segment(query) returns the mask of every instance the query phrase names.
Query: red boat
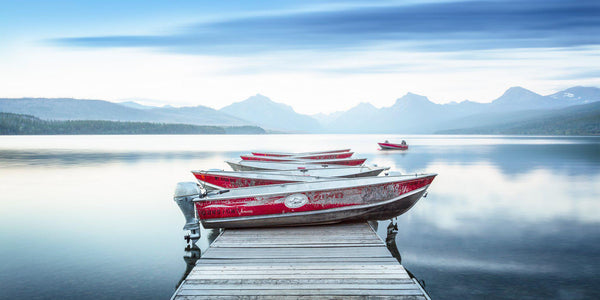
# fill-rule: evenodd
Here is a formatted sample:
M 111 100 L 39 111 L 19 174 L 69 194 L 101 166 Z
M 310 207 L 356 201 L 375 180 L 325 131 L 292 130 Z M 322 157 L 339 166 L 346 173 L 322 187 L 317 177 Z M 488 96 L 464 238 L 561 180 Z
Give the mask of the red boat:
M 355 152 L 336 152 L 338 153 L 316 154 L 305 155 L 283 156 L 264 156 L 250 155 L 246 155 L 246 157 L 251 157 L 255 159 L 249 159 L 249 160 L 272 161 L 270 160 L 277 161 L 283 161 L 300 160 L 307 159 L 316 160 L 335 159 L 350 158 Z
M 237 161 L 224 161 L 235 171 L 275 171 L 292 170 L 296 170 L 331 169 L 356 168 L 369 167 L 364 165 L 360 166 L 334 165 L 310 163 L 286 162 L 261 161 L 247 160 L 241 160 Z
M 407 150 L 408 148 L 408 146 L 404 140 L 399 144 L 395 143 L 391 143 L 386 140 L 385 142 L 379 143 L 378 144 L 381 148 L 381 150 Z
M 213 171 L 191 171 L 199 182 L 200 182 L 201 186 L 208 190 L 217 190 L 265 185 L 291 183 L 317 181 L 321 177 L 309 176 L 272 174 L 257 172 Z
M 322 224 L 349 221 L 390 219 L 406 212 L 422 197 L 437 174 L 370 177 L 272 185 L 215 191 L 193 199 L 197 216 L 205 228 L 233 228 Z
M 324 160 L 325 159 L 339 159 L 352 157 L 351 156 L 355 153 L 351 152 L 341 152 L 337 153 L 319 154 L 304 155 L 301 155 L 285 157 L 285 158 L 304 159 Z
M 368 167 L 363 167 L 324 168 L 318 169 L 302 169 L 279 171 L 262 171 L 242 172 L 217 170 L 199 171 L 192 171 L 193 174 L 205 189 L 225 189 L 246 187 L 264 185 L 289 183 L 298 182 L 309 182 L 333 178 L 349 178 L 358 177 L 377 176 L 383 171 L 390 168 L 376 167 Z
M 279 157 L 298 156 L 302 156 L 320 154 L 336 153 L 343 152 L 348 152 L 352 149 L 341 149 L 337 150 L 328 150 L 324 151 L 308 152 L 297 153 L 281 152 L 252 152 L 253 155 L 258 156 L 268 156 Z
M 258 161 L 271 162 L 284 162 L 288 163 L 309 164 L 327 164 L 348 165 L 353 166 L 362 165 L 366 160 L 366 158 L 352 158 L 330 159 L 298 159 L 291 157 L 271 157 L 261 156 L 245 155 L 241 155 L 242 160 Z

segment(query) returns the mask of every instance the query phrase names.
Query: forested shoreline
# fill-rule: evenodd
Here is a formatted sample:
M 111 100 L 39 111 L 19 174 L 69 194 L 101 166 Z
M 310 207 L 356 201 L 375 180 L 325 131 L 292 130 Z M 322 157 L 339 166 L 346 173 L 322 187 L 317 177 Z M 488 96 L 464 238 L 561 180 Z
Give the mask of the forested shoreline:
M 207 126 L 183 124 L 140 122 L 128 122 L 96 120 L 68 120 L 64 121 L 52 120 L 43 120 L 33 116 L 20 114 L 8 113 L 0 113 L 0 135 L 84 135 L 137 134 L 264 134 L 265 130 L 257 126 Z

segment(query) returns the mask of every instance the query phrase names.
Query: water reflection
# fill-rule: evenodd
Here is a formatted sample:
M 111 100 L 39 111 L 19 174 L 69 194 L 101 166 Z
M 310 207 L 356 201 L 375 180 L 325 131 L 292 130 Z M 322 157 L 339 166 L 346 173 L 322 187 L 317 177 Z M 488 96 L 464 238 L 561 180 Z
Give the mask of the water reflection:
M 85 152 L 65 150 L 26 151 L 4 150 L 0 150 L 0 168 L 16 168 L 26 166 L 63 166 L 61 167 L 92 165 L 100 165 L 110 163 L 122 163 L 133 164 L 144 161 L 171 160 L 210 159 L 217 157 L 232 158 L 238 156 L 243 153 L 233 153 L 229 154 L 225 153 L 189 151 L 177 152 L 179 151 L 153 152 L 103 152 L 85 151 Z
M 188 245 L 185 249 L 185 254 L 183 257 L 184 261 L 186 264 L 186 268 L 184 272 L 176 286 L 176 290 L 179 287 L 191 272 L 195 266 L 197 261 L 197 260 L 201 258 L 201 251 L 199 247 L 197 245 L 193 244 L 192 246 Z
M 398 229 L 397 218 L 389 220 L 389 223 L 386 229 L 386 236 L 385 240 L 386 246 L 392 255 L 397 260 L 399 264 L 402 264 L 402 258 L 399 249 L 397 245 L 397 239 Z M 425 291 L 426 284 L 424 279 L 419 279 L 404 266 L 405 269 L 411 278 L 416 279 L 421 286 Z M 374 228 L 376 232 L 378 228 Z
M 111 162 L 123 162 L 132 163 L 144 161 L 197 159 L 231 159 L 249 151 L 264 149 L 274 151 L 297 151 L 332 148 L 343 146 L 352 148 L 358 155 L 368 158 L 368 163 L 376 163 L 380 165 L 388 165 L 399 171 L 408 172 L 426 171 L 431 166 L 439 163 L 453 165 L 490 165 L 498 168 L 503 174 L 510 175 L 524 174 L 536 169 L 543 169 L 570 174 L 600 174 L 600 137 L 517 137 L 469 136 L 408 136 L 411 147 L 408 151 L 379 151 L 376 142 L 382 138 L 396 138 L 392 136 L 366 135 L 278 135 L 250 136 L 212 136 L 192 135 L 186 136 L 70 136 L 3 137 L 0 147 L 0 167 L 7 167 L 13 165 L 35 165 L 39 166 L 99 164 Z M 214 166 L 199 166 L 196 168 L 211 168 Z
M 200 241 L 197 243 L 188 244 L 184 249 L 185 253 L 183 259 L 186 264 L 186 268 L 183 274 L 177 284 L 175 289 L 177 289 L 183 282 L 196 265 L 197 260 L 201 258 L 203 251 L 206 251 L 210 244 L 219 236 L 222 231 L 221 229 L 206 229 L 202 228 L 203 233 L 200 238 Z M 204 245 L 202 250 L 198 245 Z
M 600 299 L 600 200 L 600 138 L 546 137 L 397 136 L 411 144 L 409 151 L 398 153 L 377 151 L 376 141 L 397 138 L 390 135 L 265 135 L 261 136 L 28 137 L 0 138 L 0 258 L 0 298 L 76 298 L 84 294 L 87 298 L 169 298 L 180 279 L 182 250 L 185 244 L 181 237 L 182 216 L 172 199 L 174 183 L 181 181 L 193 181 L 190 169 L 227 168 L 224 161 L 249 150 L 296 151 L 349 147 L 372 163 L 390 166 L 397 171 L 408 173 L 428 171 L 440 174 L 429 189 L 429 194 L 393 224 L 380 221 L 377 231 L 404 266 L 427 281 L 427 289 L 434 299 L 492 299 Z M 186 267 L 206 249 L 218 232 L 203 231 L 198 247 L 187 253 Z M 36 239 L 23 239 L 32 232 L 36 233 Z
M 413 147 L 404 153 L 400 154 L 385 152 L 379 153 L 374 159 L 378 160 L 380 165 L 389 165 L 405 172 L 413 172 L 419 170 L 425 170 L 429 166 L 437 164 L 445 164 L 462 166 L 475 165 L 490 165 L 496 167 L 505 175 L 519 175 L 528 173 L 532 170 L 543 169 L 564 173 L 568 175 L 591 174 L 600 174 L 600 143 L 597 144 L 558 144 L 540 145 L 536 144 L 530 145 L 498 145 L 466 146 L 460 145 L 435 147 L 426 145 Z
M 386 240 L 385 241 L 388 249 L 394 258 L 396 258 L 401 265 L 402 263 L 402 259 L 396 243 L 396 237 L 398 232 L 398 228 L 397 224 L 394 220 L 390 220 L 390 222 L 387 228 Z

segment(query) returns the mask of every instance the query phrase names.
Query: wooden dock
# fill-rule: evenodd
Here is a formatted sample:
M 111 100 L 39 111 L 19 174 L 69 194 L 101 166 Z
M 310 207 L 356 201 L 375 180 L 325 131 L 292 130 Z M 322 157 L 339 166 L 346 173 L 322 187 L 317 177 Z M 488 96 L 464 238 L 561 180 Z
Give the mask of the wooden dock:
M 389 252 L 385 244 L 367 223 L 353 223 L 321 226 L 248 229 L 227 229 L 216 239 L 197 262 L 195 267 L 173 295 L 172 299 L 384 299 L 430 299 L 426 293 Z

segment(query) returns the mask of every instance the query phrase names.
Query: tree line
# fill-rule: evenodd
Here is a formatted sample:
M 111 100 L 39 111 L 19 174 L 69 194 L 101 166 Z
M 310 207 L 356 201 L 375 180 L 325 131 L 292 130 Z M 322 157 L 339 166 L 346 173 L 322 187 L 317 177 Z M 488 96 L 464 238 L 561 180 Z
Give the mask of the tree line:
M 43 120 L 33 116 L 20 114 L 8 113 L 0 113 L 0 135 L 67 135 L 100 134 L 229 134 L 261 134 L 266 132 L 261 128 L 256 126 L 234 126 L 236 127 L 207 126 L 183 124 L 140 122 L 107 121 L 99 120 L 68 120 L 64 121 L 50 120 Z

